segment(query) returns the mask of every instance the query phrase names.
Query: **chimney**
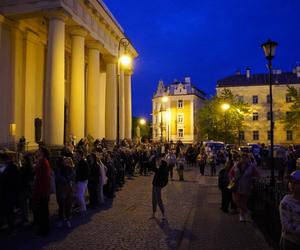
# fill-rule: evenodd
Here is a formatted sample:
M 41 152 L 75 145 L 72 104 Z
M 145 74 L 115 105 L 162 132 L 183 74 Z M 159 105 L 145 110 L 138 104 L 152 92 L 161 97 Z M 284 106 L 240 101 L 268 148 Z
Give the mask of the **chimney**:
M 191 77 L 185 77 L 184 79 L 185 83 L 190 84 L 191 82 Z
M 248 66 L 246 69 L 246 77 L 249 78 L 250 78 L 250 68 Z
M 235 71 L 235 75 L 241 75 L 241 70 L 239 68 Z
M 300 76 L 300 66 L 296 66 L 296 72 L 298 79 Z

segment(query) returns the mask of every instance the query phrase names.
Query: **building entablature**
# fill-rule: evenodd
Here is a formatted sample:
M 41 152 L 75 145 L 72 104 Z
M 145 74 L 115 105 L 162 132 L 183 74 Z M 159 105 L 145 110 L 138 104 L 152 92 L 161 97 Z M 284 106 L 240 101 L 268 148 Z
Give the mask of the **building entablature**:
M 0 20 L 5 16 L 8 22 L 26 18 L 41 18 L 46 20 L 51 17 L 48 15 L 65 18 L 67 32 L 73 26 L 79 26 L 88 33 L 87 39 L 95 40 L 102 45 L 102 49 L 101 53 L 117 56 L 118 52 L 119 40 L 125 36 L 122 28 L 101 0 L 57 0 L 47 1 L 25 0 L 3 0 L 0 4 L 0 16 L 3 15 Z M 138 56 L 137 52 L 130 43 L 127 52 L 133 57 Z

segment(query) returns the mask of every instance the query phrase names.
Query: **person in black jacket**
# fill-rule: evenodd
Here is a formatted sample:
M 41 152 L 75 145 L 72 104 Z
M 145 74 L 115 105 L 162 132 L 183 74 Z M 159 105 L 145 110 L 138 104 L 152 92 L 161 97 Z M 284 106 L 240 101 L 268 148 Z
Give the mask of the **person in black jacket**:
M 161 195 L 161 192 L 162 188 L 166 186 L 168 182 L 168 175 L 169 173 L 168 164 L 166 160 L 162 159 L 159 163 L 159 168 L 154 168 L 155 175 L 154 175 L 152 183 L 153 187 L 152 188 L 152 217 L 150 218 L 155 218 L 156 208 L 157 210 L 157 203 L 162 213 L 162 219 L 164 220 L 166 219 L 165 215 L 165 211 Z
M 99 179 L 100 173 L 100 165 L 99 165 L 97 157 L 95 153 L 91 153 L 87 158 L 89 166 L 89 177 L 88 182 L 89 202 L 89 207 L 93 208 L 99 205 L 98 194 L 99 187 L 100 185 L 99 181 L 101 180 Z
M 84 157 L 84 152 L 80 150 L 79 149 L 76 153 L 76 158 L 77 162 L 76 167 L 76 196 L 80 209 L 80 211 L 83 215 L 86 211 L 85 193 L 87 186 L 89 174 L 89 169 L 88 164 L 85 158 Z
M 11 232 L 14 228 L 14 222 L 15 218 L 14 209 L 17 204 L 17 199 L 20 188 L 20 172 L 18 168 L 12 161 L 9 155 L 5 152 L 1 152 L 0 155 L 0 212 L 3 216 L 3 217 L 7 219 L 8 227 L 8 232 Z

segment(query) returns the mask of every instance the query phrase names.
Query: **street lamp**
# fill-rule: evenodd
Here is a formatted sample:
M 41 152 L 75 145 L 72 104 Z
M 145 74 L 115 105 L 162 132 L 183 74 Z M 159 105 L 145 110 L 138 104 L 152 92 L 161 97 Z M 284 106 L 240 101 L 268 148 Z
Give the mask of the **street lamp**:
M 141 137 L 140 125 L 143 126 L 146 124 L 146 120 L 144 118 L 140 118 L 138 121 L 137 129 L 136 130 L 136 134 L 138 142 L 141 142 L 141 139 L 142 135 Z
M 121 66 L 128 68 L 130 67 L 132 63 L 132 59 L 128 53 L 127 54 L 127 49 L 130 43 L 128 39 L 124 37 L 119 40 L 118 48 L 117 67 L 117 136 L 116 140 L 118 146 L 120 142 L 120 80 L 121 82 L 120 76 Z M 123 47 L 123 54 L 121 54 L 121 50 Z
M 161 109 L 160 107 L 161 119 L 161 124 L 160 122 L 161 130 L 161 142 L 163 142 L 163 111 L 165 111 L 164 103 L 168 102 L 168 98 L 167 96 L 163 96 L 162 98 Z
M 230 104 L 226 103 L 223 103 L 221 106 L 221 107 L 224 112 L 224 133 L 225 131 L 224 135 L 225 133 L 224 139 L 224 143 L 227 144 L 227 118 L 226 114 L 228 109 L 230 108 Z
M 269 92 L 270 100 L 269 104 L 270 112 L 270 148 L 271 153 L 270 151 L 271 176 L 270 184 L 273 186 L 275 185 L 274 168 L 274 131 L 273 112 L 273 108 L 272 87 L 272 59 L 273 59 L 275 55 L 275 51 L 278 44 L 277 42 L 271 41 L 269 38 L 268 41 L 260 46 L 264 49 L 264 51 L 266 59 L 268 60 L 268 64 L 267 64 L 269 71 Z
M 167 124 L 167 128 L 168 138 L 168 143 L 170 140 L 170 112 L 167 112 L 165 116 Z

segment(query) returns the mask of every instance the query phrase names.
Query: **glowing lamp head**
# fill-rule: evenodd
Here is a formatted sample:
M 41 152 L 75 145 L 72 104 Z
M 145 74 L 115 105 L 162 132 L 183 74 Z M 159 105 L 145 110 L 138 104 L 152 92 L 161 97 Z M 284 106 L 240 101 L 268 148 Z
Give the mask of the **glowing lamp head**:
M 226 103 L 223 103 L 221 106 L 222 110 L 226 111 L 230 108 L 230 104 Z
M 168 101 L 168 97 L 166 96 L 165 95 L 162 99 L 162 102 L 166 103 Z
M 267 42 L 266 42 L 260 46 L 263 48 L 265 55 L 265 56 L 268 60 L 272 60 L 275 55 L 276 48 L 278 44 L 278 43 L 273 41 L 269 39 L 268 38 Z
M 140 126 L 141 125 L 145 125 L 146 124 L 146 120 L 143 118 L 142 117 L 139 121 Z
M 125 55 L 122 55 L 119 59 L 121 65 L 123 66 L 127 66 L 127 67 L 131 65 L 132 63 L 132 58 L 127 54 L 123 54 Z

